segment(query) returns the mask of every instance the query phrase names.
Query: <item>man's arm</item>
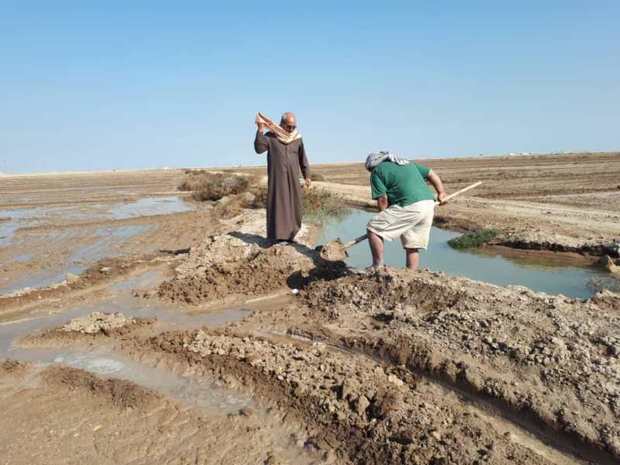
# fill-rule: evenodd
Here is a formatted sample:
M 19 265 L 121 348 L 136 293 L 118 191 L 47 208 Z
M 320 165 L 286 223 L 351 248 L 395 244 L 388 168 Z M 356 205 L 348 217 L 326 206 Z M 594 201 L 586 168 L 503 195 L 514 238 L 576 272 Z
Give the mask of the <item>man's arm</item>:
M 309 163 L 307 157 L 304 144 L 302 139 L 299 145 L 298 159 L 301 172 L 304 178 L 306 187 L 311 187 L 310 170 Z
M 266 127 L 262 120 L 260 119 L 258 113 L 255 120 L 255 123 L 257 127 L 257 131 L 254 143 L 255 152 L 258 154 L 262 154 L 269 149 L 269 140 L 263 133 Z
M 269 141 L 267 137 L 263 133 L 260 127 L 257 131 L 254 143 L 255 152 L 258 154 L 261 154 L 265 152 L 269 149 Z
M 378 198 L 377 199 L 377 208 L 380 210 L 378 211 L 382 211 L 388 208 L 388 201 L 387 196 L 384 195 Z
M 444 200 L 447 195 L 444 188 L 443 184 L 440 178 L 434 171 L 430 171 L 427 178 L 428 180 L 433 186 L 437 193 L 438 197 L 438 201 L 442 204 L 444 203 Z
M 380 211 L 382 211 L 388 208 L 389 204 L 387 196 L 387 189 L 383 181 L 378 168 L 375 168 L 372 172 L 370 177 L 371 193 L 372 198 L 377 200 L 377 206 Z

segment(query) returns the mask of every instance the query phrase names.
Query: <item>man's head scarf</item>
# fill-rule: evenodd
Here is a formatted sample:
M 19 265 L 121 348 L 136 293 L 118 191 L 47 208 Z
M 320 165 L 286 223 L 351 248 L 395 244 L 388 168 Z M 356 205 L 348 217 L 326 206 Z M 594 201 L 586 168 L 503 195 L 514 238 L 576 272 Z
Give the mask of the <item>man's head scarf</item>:
M 257 120 L 266 126 L 276 136 L 279 141 L 286 145 L 296 140 L 301 139 L 301 135 L 296 129 L 289 133 L 280 126 L 276 124 L 268 117 L 258 111 L 257 116 Z
M 399 165 L 404 165 L 409 164 L 409 160 L 404 159 L 400 158 L 397 154 L 387 151 L 377 151 L 369 154 L 366 159 L 365 166 L 368 171 L 371 171 L 377 166 L 384 161 L 388 160 Z

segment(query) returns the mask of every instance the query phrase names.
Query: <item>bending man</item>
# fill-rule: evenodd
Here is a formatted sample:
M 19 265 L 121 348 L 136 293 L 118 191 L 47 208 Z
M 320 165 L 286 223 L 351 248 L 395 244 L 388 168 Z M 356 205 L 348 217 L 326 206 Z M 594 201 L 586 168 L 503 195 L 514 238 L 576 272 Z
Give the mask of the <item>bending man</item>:
M 274 243 L 285 241 L 292 242 L 301 228 L 303 213 L 303 201 L 300 175 L 303 175 L 305 186 L 310 187 L 310 171 L 302 138 L 297 129 L 295 114 L 287 112 L 282 115 L 280 126 L 274 124 L 270 119 L 259 113 L 256 118 L 257 130 L 254 145 L 256 153 L 260 154 L 267 151 L 268 176 L 267 213 L 267 238 Z M 262 132 L 267 128 L 271 130 L 265 134 Z
M 405 251 L 407 268 L 416 270 L 419 264 L 419 249 L 427 249 L 434 213 L 434 195 L 427 185 L 427 181 L 432 184 L 437 193 L 439 202 L 443 204 L 446 194 L 440 178 L 429 168 L 416 163 L 400 159 L 397 155 L 386 152 L 379 152 L 368 155 L 365 166 L 371 173 L 370 180 L 373 199 L 376 199 L 380 213 L 370 220 L 367 227 L 368 237 L 373 260 L 373 267 L 383 266 L 384 252 L 384 240 L 392 240 L 399 237 Z

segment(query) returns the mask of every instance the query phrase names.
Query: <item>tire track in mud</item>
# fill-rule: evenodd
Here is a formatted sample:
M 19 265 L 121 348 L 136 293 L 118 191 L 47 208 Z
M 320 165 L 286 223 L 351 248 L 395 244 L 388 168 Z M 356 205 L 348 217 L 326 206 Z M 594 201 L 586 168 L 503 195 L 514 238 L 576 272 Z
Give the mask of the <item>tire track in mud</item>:
M 30 348 L 65 348 L 71 353 L 86 354 L 90 348 L 106 346 L 104 353 L 97 352 L 95 360 L 121 360 L 126 366 L 122 371 L 101 377 L 101 373 L 93 373 L 89 367 L 84 369 L 61 365 L 52 365 L 44 368 L 15 361 L 5 361 L 0 364 L 0 375 L 16 375 L 34 366 L 33 371 L 45 384 L 54 389 L 48 395 L 58 396 L 58 390 L 69 392 L 71 397 L 81 393 L 96 399 L 106 400 L 115 409 L 135 411 L 157 425 L 157 433 L 170 428 L 179 428 L 187 437 L 178 438 L 177 446 L 168 441 L 164 447 L 152 440 L 150 445 L 159 455 L 188 457 L 194 448 L 202 457 L 200 463 L 223 463 L 233 456 L 238 457 L 234 463 L 292 463 L 307 464 L 316 463 L 319 458 L 316 451 L 302 448 L 304 434 L 297 423 L 284 422 L 280 417 L 257 405 L 247 396 L 225 389 L 207 372 L 194 372 L 182 361 L 149 351 L 134 343 L 137 338 L 153 337 L 153 331 L 147 331 L 155 322 L 125 319 L 121 314 L 110 315 L 117 320 L 120 326 L 113 328 L 100 319 L 100 314 L 94 314 L 84 318 L 79 318 L 60 328 L 47 329 L 40 333 L 28 335 L 23 342 Z M 122 450 L 117 444 L 108 444 L 122 463 L 149 457 L 148 452 Z M 227 437 L 225 444 L 217 446 L 210 440 L 213 455 L 221 454 L 220 461 L 205 454 L 205 440 L 195 440 L 206 434 Z M 234 405 L 221 405 L 227 393 L 236 399 Z M 241 459 L 239 450 L 246 449 L 254 455 Z M 171 412 L 180 419 L 171 419 L 168 413 L 162 418 L 159 413 Z M 93 322 L 103 326 L 91 328 Z M 235 437 L 232 427 L 238 430 Z
M 407 364 L 407 368 L 417 377 L 442 392 L 444 396 L 454 395 L 466 408 L 472 409 L 478 415 L 498 431 L 505 431 L 513 441 L 527 448 L 558 465 L 581 464 L 585 461 L 602 464 L 616 464 L 617 460 L 599 448 L 590 444 L 584 443 L 583 438 L 575 438 L 556 430 L 555 425 L 548 423 L 532 413 L 516 410 L 513 406 L 501 399 L 486 395 L 459 375 L 457 381 L 446 373 L 442 375 L 428 370 L 424 363 L 413 366 Z M 365 346 L 361 348 L 350 341 L 337 340 L 330 343 L 335 347 L 353 354 L 364 355 L 380 363 L 397 366 L 400 361 L 384 354 L 385 347 L 378 351 L 372 347 Z M 549 431 L 550 426 L 554 431 Z
M 245 388 L 276 403 L 304 422 L 315 434 L 314 442 L 323 448 L 333 448 L 340 459 L 357 463 L 497 463 L 580 463 L 575 461 L 550 460 L 499 433 L 480 415 L 463 410 L 460 400 L 448 399 L 438 389 L 419 389 L 417 377 L 400 367 L 385 365 L 362 355 L 332 350 L 321 344 L 309 348 L 294 344 L 275 344 L 265 338 L 210 332 L 170 333 L 148 340 L 153 349 L 171 354 L 192 364 L 201 366 L 223 377 L 232 377 Z
M 530 450 L 557 465 L 564 465 L 583 464 L 588 458 L 601 455 L 598 449 L 586 457 L 581 455 L 574 444 L 555 437 L 544 430 L 538 425 L 526 421 L 515 412 L 489 398 L 482 397 L 480 393 L 458 384 L 453 383 L 426 370 L 420 366 L 415 368 L 407 367 L 420 381 L 416 385 L 417 389 L 434 391 L 438 397 L 445 397 L 452 396 L 467 409 L 485 421 L 496 431 L 501 432 L 512 441 Z M 352 356 L 359 356 L 366 357 L 385 367 L 403 367 L 401 361 L 386 356 L 382 350 L 379 354 L 370 347 L 355 348 L 353 344 L 348 344 L 333 335 L 325 327 L 303 328 L 292 327 L 288 332 L 289 336 L 295 339 L 311 343 L 318 341 L 326 344 L 330 349 L 343 352 Z M 607 461 L 604 457 L 602 462 L 599 457 L 596 463 L 616 463 Z

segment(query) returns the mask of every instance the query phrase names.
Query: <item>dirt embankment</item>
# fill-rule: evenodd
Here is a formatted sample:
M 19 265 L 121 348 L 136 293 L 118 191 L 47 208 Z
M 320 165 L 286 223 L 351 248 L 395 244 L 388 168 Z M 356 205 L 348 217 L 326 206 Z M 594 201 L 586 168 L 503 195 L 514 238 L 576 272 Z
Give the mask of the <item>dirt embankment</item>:
M 330 282 L 311 284 L 301 296 L 325 323 L 326 328 L 316 336 L 344 348 L 363 352 L 407 367 L 412 371 L 466 391 L 502 409 L 508 417 L 525 423 L 549 436 L 557 436 L 566 448 L 573 442 L 590 457 L 610 463 L 620 458 L 620 389 L 620 296 L 607 292 L 584 302 L 564 297 L 538 294 L 523 288 L 509 289 L 431 273 L 387 272 L 368 277 L 350 276 Z M 305 336 L 312 336 L 312 330 L 302 329 Z

